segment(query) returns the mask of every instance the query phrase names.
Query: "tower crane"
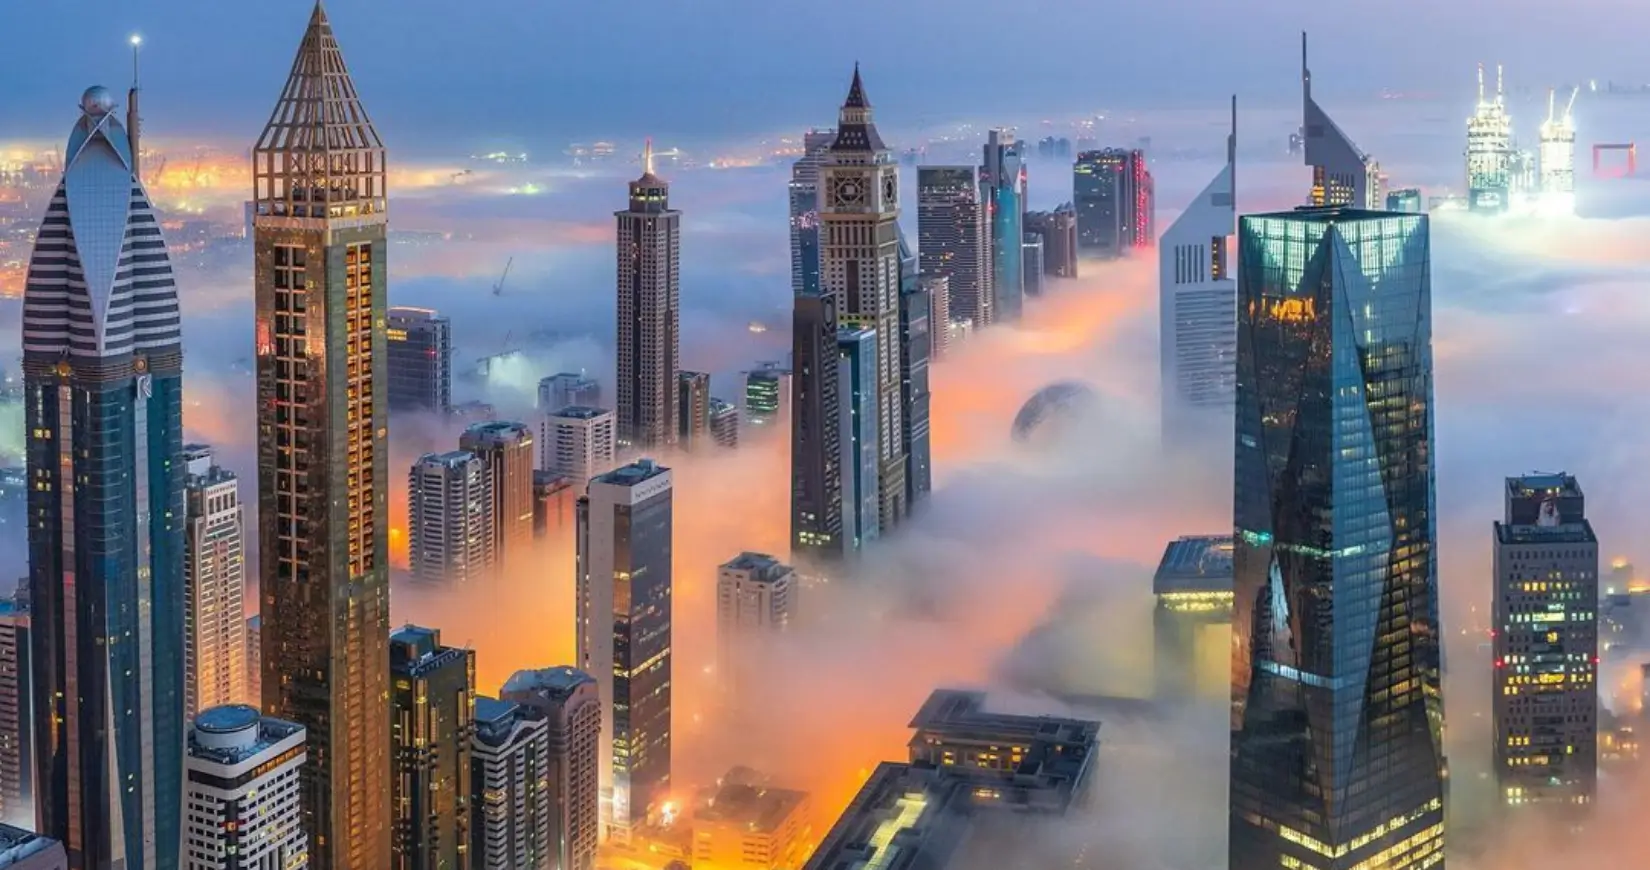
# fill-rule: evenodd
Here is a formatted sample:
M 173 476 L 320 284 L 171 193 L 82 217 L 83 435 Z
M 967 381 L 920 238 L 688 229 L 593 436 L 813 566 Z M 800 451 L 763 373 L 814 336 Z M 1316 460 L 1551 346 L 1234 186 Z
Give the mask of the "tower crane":
M 507 263 L 499 280 L 493 286 L 492 290 L 494 296 L 501 296 L 502 292 L 513 262 L 513 256 L 507 260 Z

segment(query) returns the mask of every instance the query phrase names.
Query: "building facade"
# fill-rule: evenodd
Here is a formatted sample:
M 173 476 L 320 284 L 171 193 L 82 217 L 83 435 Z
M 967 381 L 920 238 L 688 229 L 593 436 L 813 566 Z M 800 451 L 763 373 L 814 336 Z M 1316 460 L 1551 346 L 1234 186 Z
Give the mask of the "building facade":
M 533 479 L 535 456 L 534 438 L 530 427 L 520 422 L 490 421 L 472 424 L 460 436 L 459 447 L 480 459 L 486 470 L 491 501 L 490 505 L 492 545 L 495 563 L 500 570 L 525 569 L 531 564 L 533 532 Z
M 540 870 L 561 865 L 550 863 L 554 853 L 550 838 L 551 794 L 548 721 L 540 712 L 517 703 L 482 696 L 476 698 L 476 723 L 471 750 L 472 866 L 477 870 Z
M 764 778 L 747 768 L 735 768 L 719 778 L 714 786 L 705 788 L 693 805 L 691 818 L 693 867 L 714 870 L 729 868 L 759 867 L 774 870 L 800 870 L 811 844 L 808 818 L 811 809 L 807 792 L 768 785 Z
M 1019 145 L 1008 131 L 995 129 L 990 131 L 979 171 L 980 199 L 985 206 L 990 244 L 994 321 L 1012 322 L 1020 320 L 1024 299 L 1023 255 L 1026 176 Z
M 546 416 L 542 424 L 540 469 L 578 481 L 580 487 L 592 477 L 611 469 L 614 463 L 617 442 L 615 417 L 611 410 L 582 406 L 566 406 Z
M 995 316 L 989 226 L 973 168 L 964 166 L 925 166 L 918 168 L 918 249 L 920 274 L 925 277 L 944 278 L 949 284 L 948 312 L 951 318 L 969 321 L 979 328 L 994 322 Z
M 671 720 L 673 502 L 671 470 L 644 459 L 593 478 L 578 507 L 576 582 L 578 586 L 576 640 L 581 670 L 595 677 L 603 706 L 599 770 L 608 835 L 622 842 L 659 810 L 670 788 L 672 751 Z
M 237 476 L 215 463 L 210 448 L 200 444 L 185 446 L 186 469 L 185 624 L 185 716 L 191 718 L 200 710 L 244 702 L 250 697 L 246 683 L 247 647 L 244 594 L 246 588 L 243 515 Z
M 182 359 L 178 300 L 160 224 L 139 176 L 135 88 L 129 97 L 127 126 L 115 116 L 115 98 L 106 88 L 87 89 L 64 155 L 62 176 L 47 202 L 24 283 L 22 336 L 26 445 L 31 665 L 35 801 L 39 833 L 62 842 L 74 867 L 100 867 L 124 860 L 127 870 L 179 867 L 184 729 L 184 466 L 182 460 Z
M 717 667 L 724 689 L 736 694 L 753 660 L 760 660 L 763 654 L 764 640 L 771 635 L 787 631 L 796 615 L 800 586 L 793 568 L 766 554 L 744 552 L 720 566 L 717 579 Z
M 741 424 L 739 412 L 737 405 L 719 398 L 712 397 L 709 406 L 709 433 L 712 443 L 723 448 L 734 448 L 738 447 Z
M 1074 193 L 1079 253 L 1105 259 L 1116 259 L 1134 251 L 1151 247 L 1154 240 L 1155 195 L 1153 178 L 1148 168 L 1144 150 L 1109 148 L 1080 153 L 1074 166 Z
M 617 225 L 617 325 L 616 418 L 618 443 L 638 449 L 673 446 L 677 441 L 680 307 L 680 212 L 669 208 L 669 184 L 654 174 L 649 143 L 643 175 L 629 184 L 629 209 L 614 213 Z
M 1045 266 L 1044 261 L 1044 242 L 1040 235 L 1033 233 L 1026 233 L 1021 247 L 1023 296 L 1034 297 L 1042 295 Z
M 919 275 L 918 281 L 930 306 L 929 326 L 930 344 L 930 362 L 936 361 L 944 357 L 949 345 L 953 326 L 949 311 L 950 295 L 949 278 L 943 275 L 935 276 Z
M 550 414 L 568 406 L 600 407 L 601 403 L 601 390 L 598 382 L 581 374 L 563 372 L 541 379 L 538 386 L 537 409 L 544 414 Z
M 534 472 L 534 534 L 537 539 L 558 534 L 564 530 L 572 530 L 574 519 L 574 507 L 581 484 L 576 484 L 572 478 L 547 471 L 539 470 Z
M 1066 203 L 1050 212 L 1028 212 L 1025 219 L 1028 233 L 1036 233 L 1043 241 L 1044 275 L 1048 277 L 1073 278 L 1078 277 L 1078 221 L 1073 203 Z
M 1599 544 L 1585 513 L 1585 497 L 1575 477 L 1563 473 L 1529 475 L 1506 479 L 1504 520 L 1495 523 L 1493 631 L 1493 717 L 1495 770 L 1502 806 L 1509 808 L 1538 805 L 1561 821 L 1572 821 L 1590 808 L 1597 796 L 1599 715 Z
M 792 283 L 793 295 L 816 295 L 820 292 L 819 167 L 823 154 L 835 137 L 835 130 L 807 130 L 803 142 L 803 155 L 793 165 L 789 191 L 790 241 Z
M 262 622 L 261 615 L 255 615 L 246 619 L 247 663 L 247 694 L 245 700 L 256 704 L 261 703 L 262 655 Z
M 797 558 L 814 564 L 841 558 L 846 553 L 843 516 L 844 472 L 841 462 L 841 395 L 839 353 L 837 343 L 838 308 L 833 295 L 801 295 L 793 298 L 793 361 L 791 415 L 791 546 Z
M 1371 210 L 1383 208 L 1385 195 L 1379 164 L 1368 154 L 1360 150 L 1316 102 L 1311 92 L 1311 76 L 1307 63 L 1307 37 L 1302 32 L 1303 139 L 1302 152 L 1305 164 L 1313 169 L 1313 181 L 1306 203 L 1315 206 L 1346 206 Z
M 21 589 L 13 597 L 0 600 L 0 824 L 35 826 L 33 737 L 34 731 L 30 652 L 30 611 L 25 590 Z
M 409 566 L 414 579 L 432 585 L 467 584 L 486 580 L 496 563 L 493 528 L 494 520 L 490 475 L 485 461 L 468 451 L 452 451 L 438 454 L 425 454 L 413 466 L 409 475 Z
M 392 780 L 393 831 L 391 868 L 398 870 L 446 870 L 471 866 L 472 739 L 475 733 L 475 659 L 473 650 L 442 646 L 439 630 L 407 625 L 390 636 L 390 662 L 393 689 L 389 709 L 395 762 Z
M 25 828 L 6 824 L 0 824 L 0 865 L 10 870 L 69 870 L 68 856 L 61 842 L 47 837 L 40 836 Z
M 1226 697 L 1230 691 L 1231 625 L 1233 605 L 1233 545 L 1231 536 L 1187 536 L 1169 542 L 1153 578 L 1154 696 L 1167 702 Z
M 762 363 L 758 368 L 745 373 L 744 390 L 742 397 L 743 409 L 743 422 L 751 428 L 753 434 L 770 430 L 789 433 L 790 423 L 790 410 L 792 399 L 792 369 L 775 362 Z
M 710 374 L 705 372 L 681 371 L 678 377 L 678 443 L 685 449 L 691 450 L 705 447 L 709 437 L 710 409 Z
M 1247 870 L 1284 866 L 1417 868 L 1441 865 L 1445 792 L 1439 610 L 1436 569 L 1429 243 L 1426 216 L 1332 208 L 1243 217 L 1239 225 L 1238 333 L 1229 868 Z
M 539 712 L 547 721 L 551 810 L 549 840 L 554 851 L 548 866 L 565 870 L 594 870 L 601 820 L 601 781 L 598 768 L 602 738 L 603 705 L 595 679 L 577 668 L 565 667 L 518 671 L 506 681 L 500 697 Z
M 903 451 L 906 458 L 905 476 L 907 512 L 914 513 L 928 497 L 932 488 L 932 458 L 930 434 L 931 393 L 929 372 L 933 348 L 932 286 L 920 280 L 917 257 L 910 251 L 902 231 L 900 235 L 901 271 L 899 326 L 901 337 L 901 400 L 905 412 L 901 434 Z
M 208 708 L 195 715 L 186 748 L 186 866 L 192 870 L 239 870 L 243 868 L 276 868 L 300 870 L 310 867 L 308 834 L 301 824 L 300 773 L 307 760 L 305 730 L 299 724 L 262 716 L 254 706 L 235 704 Z
M 390 866 L 389 721 L 381 704 L 389 696 L 388 469 L 386 362 L 387 219 L 385 149 L 359 99 L 323 7 L 315 6 L 286 83 L 253 153 L 260 583 L 263 653 L 262 710 L 306 727 L 311 762 L 302 768 L 304 825 L 311 835 L 311 864 L 318 870 L 378 870 Z
M 449 319 L 430 308 L 394 307 L 387 310 L 386 347 L 390 413 L 421 412 L 445 415 L 451 408 L 452 354 Z
M 838 333 L 839 370 L 838 381 L 840 403 L 838 413 L 840 461 L 842 480 L 842 517 L 845 549 L 858 553 L 880 537 L 881 466 L 878 450 L 879 412 L 877 370 L 879 337 L 874 329 L 843 326 Z

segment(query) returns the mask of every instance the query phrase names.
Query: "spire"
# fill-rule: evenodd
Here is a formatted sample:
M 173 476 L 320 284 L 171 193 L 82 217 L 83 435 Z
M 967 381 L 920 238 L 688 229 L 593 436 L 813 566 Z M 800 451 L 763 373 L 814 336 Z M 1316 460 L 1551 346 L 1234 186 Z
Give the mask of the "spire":
M 1481 61 L 1477 65 L 1477 101 L 1479 106 L 1485 105 L 1485 90 L 1483 70 L 1483 65 Z
M 1303 30 L 1301 34 L 1301 75 L 1303 87 L 1303 95 L 1306 100 L 1310 100 L 1310 74 L 1308 65 L 1307 44 L 1307 32 Z
M 645 138 L 643 157 L 644 175 L 649 176 L 654 174 L 653 150 L 651 137 Z
M 1237 95 L 1233 94 L 1231 98 L 1230 119 L 1230 129 L 1227 141 L 1227 161 L 1230 192 L 1234 205 L 1236 201 L 1236 188 L 1235 173 L 1237 138 Z
M 141 184 L 140 159 L 140 132 L 141 122 L 139 110 L 139 55 L 142 39 L 140 35 L 134 34 L 128 39 L 132 49 L 133 69 L 133 78 L 128 97 L 127 112 L 127 130 L 131 154 L 131 166 L 133 177 Z
M 871 107 L 865 94 L 860 72 L 859 64 L 856 60 L 849 92 L 842 107 L 846 108 L 865 109 L 870 109 Z
M 871 105 L 866 96 L 858 63 L 856 62 L 849 92 L 839 112 L 839 119 L 836 136 L 829 149 L 836 152 L 877 152 L 887 150 L 876 130 L 872 117 Z
M 1497 68 L 1496 93 L 1496 101 L 1498 105 L 1503 104 L 1504 91 L 1503 84 L 1503 70 L 1502 65 L 1498 63 Z

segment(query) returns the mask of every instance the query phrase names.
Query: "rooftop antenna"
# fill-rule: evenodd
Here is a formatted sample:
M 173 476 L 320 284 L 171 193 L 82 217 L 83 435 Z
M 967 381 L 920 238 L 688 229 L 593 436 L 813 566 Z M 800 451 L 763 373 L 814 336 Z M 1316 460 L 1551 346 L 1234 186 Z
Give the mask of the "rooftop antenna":
M 1496 102 L 1500 106 L 1503 102 L 1503 67 L 1498 62 L 1497 67 Z
M 1483 106 L 1485 102 L 1484 71 L 1482 62 L 1477 63 L 1477 83 L 1478 105 Z
M 131 154 L 131 168 L 134 178 L 141 183 L 140 156 L 140 143 L 141 125 L 139 111 L 139 56 L 142 43 L 142 36 L 134 33 L 128 38 L 132 50 L 133 78 L 128 97 L 127 116 L 127 130 Z
M 1547 121 L 1548 125 L 1555 121 L 1555 112 L 1556 88 L 1549 88 L 1548 112 Z
M 651 137 L 645 138 L 643 155 L 644 169 L 644 175 L 652 175 L 654 171 L 653 149 Z
M 1235 208 L 1236 196 L 1235 168 L 1236 158 L 1237 114 L 1237 95 L 1233 94 L 1231 98 L 1230 123 L 1230 130 L 1227 141 L 1227 156 L 1228 160 L 1230 193 Z
M 1301 73 L 1304 93 L 1307 99 L 1310 99 L 1310 75 L 1307 57 L 1307 32 L 1303 30 L 1301 36 Z

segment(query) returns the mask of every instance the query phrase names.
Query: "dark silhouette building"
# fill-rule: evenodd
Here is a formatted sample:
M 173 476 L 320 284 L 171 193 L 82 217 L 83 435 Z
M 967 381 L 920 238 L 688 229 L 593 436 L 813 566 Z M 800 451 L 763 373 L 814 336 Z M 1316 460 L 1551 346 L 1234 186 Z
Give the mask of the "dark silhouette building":
M 397 870 L 444 870 L 471 866 L 472 739 L 475 734 L 475 658 L 472 650 L 442 646 L 439 630 L 408 625 L 395 632 L 389 643 L 393 687 L 389 712 L 394 753 L 392 869 Z
M 451 409 L 451 359 L 450 320 L 431 309 L 395 306 L 387 311 L 387 370 L 390 412 L 429 412 L 444 415 Z
M 1112 148 L 1079 153 L 1074 169 L 1074 203 L 1076 212 L 1079 250 L 1084 255 L 1108 259 L 1121 257 L 1134 250 L 1152 247 L 1155 237 L 1155 205 L 1154 184 L 1143 150 Z

